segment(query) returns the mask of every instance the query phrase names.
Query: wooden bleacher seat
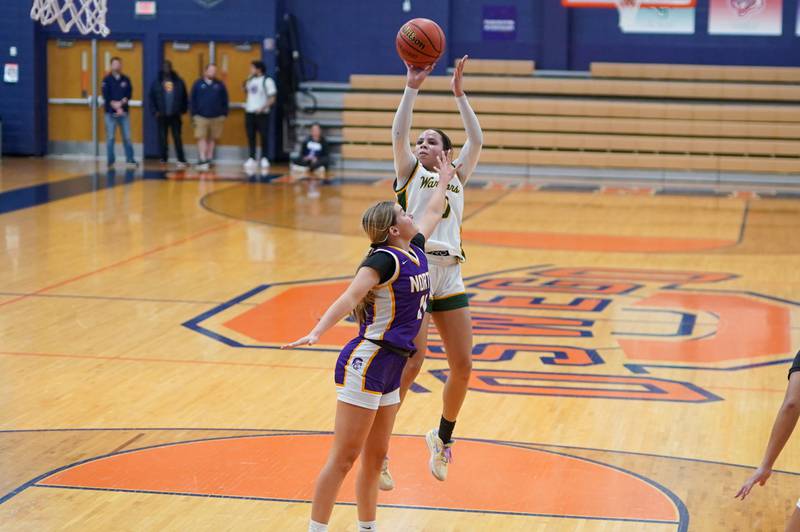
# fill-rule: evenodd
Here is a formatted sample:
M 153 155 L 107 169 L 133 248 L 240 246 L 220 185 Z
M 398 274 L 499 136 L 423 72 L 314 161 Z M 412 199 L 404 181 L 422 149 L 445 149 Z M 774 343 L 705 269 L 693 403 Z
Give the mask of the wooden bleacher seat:
M 673 153 L 691 153 L 721 155 L 727 154 L 734 155 L 796 156 L 800 153 L 800 141 L 749 140 L 735 139 L 697 138 L 649 135 L 620 135 L 564 133 L 543 133 L 484 131 L 484 147 L 496 148 L 553 149 L 627 152 Z M 346 126 L 343 131 L 343 138 L 346 143 L 390 144 L 391 138 L 388 128 L 356 127 Z M 455 147 L 460 147 L 465 142 L 465 133 L 460 129 L 455 129 L 449 134 Z
M 685 136 L 705 136 L 751 138 L 800 139 L 800 124 L 736 121 L 687 120 L 683 119 L 655 120 L 635 118 L 603 118 L 560 116 L 536 116 L 489 114 L 481 114 L 479 118 L 484 131 L 574 132 Z M 344 110 L 343 115 L 343 126 L 379 127 L 390 128 L 394 117 L 394 111 L 354 111 Z M 421 130 L 434 127 L 446 129 L 459 129 L 463 126 L 460 116 L 456 113 L 438 113 L 420 112 L 414 114 L 414 129 Z
M 475 94 L 577 95 L 585 95 L 666 99 L 763 101 L 800 102 L 800 86 L 763 83 L 739 83 L 671 81 L 592 79 L 514 77 L 471 76 L 465 79 L 465 91 Z M 355 90 L 384 90 L 399 91 L 405 86 L 405 76 L 379 75 L 351 75 L 351 88 Z M 425 82 L 424 88 L 425 92 L 450 92 L 450 76 L 430 76 Z
M 483 76 L 470 76 L 466 89 L 484 130 L 482 164 L 541 166 L 583 166 L 683 170 L 800 173 L 800 87 L 770 83 L 703 81 L 661 81 L 630 79 L 610 79 L 538 78 L 518 76 Z M 391 160 L 390 130 L 405 78 L 401 76 L 353 76 L 352 89 L 343 99 L 343 156 L 350 158 Z M 416 102 L 412 135 L 426 128 L 443 128 L 449 132 L 456 148 L 465 142 L 461 119 L 450 91 L 448 76 L 430 76 Z M 656 65 L 647 67 L 646 75 L 679 75 Z M 752 75 L 739 68 L 726 71 L 729 77 Z
M 672 103 L 626 101 L 600 101 L 573 99 L 550 99 L 515 97 L 504 98 L 496 97 L 470 96 L 470 104 L 480 116 L 487 113 L 502 114 L 623 118 L 709 120 L 800 123 L 800 106 L 754 104 Z M 400 94 L 376 94 L 346 93 L 343 104 L 345 110 L 386 110 L 395 111 L 400 99 Z M 458 112 L 452 96 L 420 94 L 415 103 L 415 112 L 425 111 L 434 112 Z
M 708 65 L 629 63 L 593 62 L 590 67 L 592 78 L 652 79 L 698 81 L 734 81 L 764 83 L 795 83 L 800 82 L 800 67 L 734 66 Z
M 479 74 L 492 75 L 505 75 L 528 76 L 533 75 L 535 68 L 535 62 L 530 60 L 511 60 L 489 59 L 476 59 L 470 58 L 467 63 L 465 70 L 466 74 L 471 75 Z
M 484 149 L 481 156 L 481 164 L 495 164 L 541 166 L 561 166 L 636 169 L 654 169 L 709 171 L 729 171 L 775 173 L 800 173 L 800 162 L 797 158 L 741 157 L 682 154 L 652 154 L 587 152 L 504 149 Z M 344 144 L 342 150 L 343 157 L 351 159 L 374 160 L 391 160 L 392 155 L 391 145 L 372 145 Z

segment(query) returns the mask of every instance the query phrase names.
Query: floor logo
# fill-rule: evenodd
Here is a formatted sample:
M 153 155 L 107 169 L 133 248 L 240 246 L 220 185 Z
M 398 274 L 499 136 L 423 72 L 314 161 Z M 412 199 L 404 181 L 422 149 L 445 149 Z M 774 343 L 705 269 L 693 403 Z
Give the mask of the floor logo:
M 722 399 L 699 385 L 679 379 L 652 376 L 653 372 L 687 375 L 686 370 L 732 371 L 785 362 L 791 351 L 791 322 L 798 303 L 757 293 L 724 288 L 739 284 L 736 274 L 677 270 L 557 267 L 547 265 L 481 275 L 465 280 L 472 311 L 474 339 L 471 390 L 492 393 L 705 403 Z M 329 305 L 347 286 L 349 278 L 262 285 L 183 324 L 232 347 L 275 348 L 307 333 Z M 353 322 L 342 322 L 323 336 L 318 345 L 307 349 L 336 352 L 358 332 Z M 443 362 L 447 355 L 434 329 L 431 336 L 428 358 Z M 446 363 L 428 371 L 443 382 L 447 378 Z

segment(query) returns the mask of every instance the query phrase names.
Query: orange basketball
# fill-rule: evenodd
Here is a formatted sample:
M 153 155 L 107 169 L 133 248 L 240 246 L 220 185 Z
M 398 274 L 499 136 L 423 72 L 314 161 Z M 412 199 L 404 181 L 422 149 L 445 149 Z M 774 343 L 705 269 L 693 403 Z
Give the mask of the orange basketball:
M 425 18 L 415 18 L 403 24 L 396 36 L 396 50 L 404 62 L 417 67 L 423 68 L 437 61 L 445 49 L 445 37 L 443 32 L 436 22 Z

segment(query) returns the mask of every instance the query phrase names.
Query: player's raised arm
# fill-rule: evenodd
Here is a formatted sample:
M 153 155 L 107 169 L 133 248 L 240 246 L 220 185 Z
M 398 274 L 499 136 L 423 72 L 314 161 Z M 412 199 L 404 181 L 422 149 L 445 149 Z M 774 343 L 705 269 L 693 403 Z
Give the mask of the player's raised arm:
M 427 241 L 442 218 L 443 213 L 447 207 L 446 200 L 447 187 L 456 174 L 460 167 L 454 167 L 448 158 L 445 152 L 441 152 L 437 158 L 437 166 L 433 168 L 439 175 L 439 181 L 428 203 L 425 211 L 421 218 L 417 223 L 418 228 Z
M 410 176 L 416 163 L 416 158 L 410 147 L 410 131 L 414 101 L 423 82 L 435 66 L 435 63 L 424 68 L 415 67 L 407 64 L 407 79 L 406 86 L 392 124 L 392 143 L 394 155 L 394 163 L 398 187 L 403 186 Z
M 369 267 L 361 267 L 346 290 L 326 311 L 315 327 L 305 336 L 293 342 L 282 346 L 281 349 L 288 349 L 304 345 L 312 345 L 318 342 L 320 336 L 337 323 L 345 316 L 350 313 L 375 285 L 379 284 L 379 275 L 377 271 Z
M 457 106 L 465 129 L 466 140 L 455 163 L 461 166 L 458 175 L 462 183 L 466 183 L 477 166 L 483 142 L 483 134 L 477 117 L 470 105 L 463 90 L 463 71 L 468 58 L 467 54 L 457 62 L 451 82 L 451 88 L 456 99 Z

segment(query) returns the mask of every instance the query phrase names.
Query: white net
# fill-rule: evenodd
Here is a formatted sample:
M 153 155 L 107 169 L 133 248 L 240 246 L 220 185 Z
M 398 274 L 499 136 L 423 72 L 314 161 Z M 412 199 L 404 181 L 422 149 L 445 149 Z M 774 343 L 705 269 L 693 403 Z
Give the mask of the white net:
M 641 8 L 642 8 L 643 0 L 615 0 L 616 5 L 619 12 L 619 24 L 621 31 L 630 30 L 635 27 L 636 18 Z
M 44 25 L 48 25 L 57 22 L 62 31 L 68 32 L 74 27 L 82 34 L 96 33 L 106 37 L 110 32 L 106 24 L 107 4 L 106 0 L 34 0 L 30 15 L 33 20 L 37 20 Z

